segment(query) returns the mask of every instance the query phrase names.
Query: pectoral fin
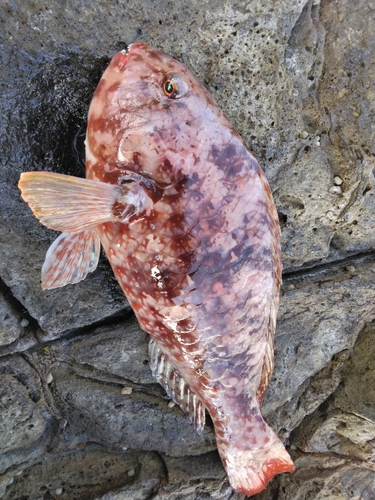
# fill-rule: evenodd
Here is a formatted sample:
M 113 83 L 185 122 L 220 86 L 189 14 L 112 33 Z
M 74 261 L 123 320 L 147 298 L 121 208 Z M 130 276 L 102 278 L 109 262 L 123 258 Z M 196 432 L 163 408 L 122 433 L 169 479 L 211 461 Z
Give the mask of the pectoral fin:
M 45 261 L 42 268 L 42 289 L 51 289 L 61 287 L 70 284 L 77 283 L 85 278 L 89 272 L 95 271 L 98 263 L 100 252 L 100 241 L 98 233 L 95 229 L 88 229 L 82 232 L 73 234 L 63 233 L 56 239 L 47 252 Z
M 19 183 L 23 199 L 28 203 L 34 214 L 44 225 L 52 229 L 69 233 L 78 233 L 101 223 L 118 220 L 113 210 L 117 198 L 122 196 L 121 187 L 97 181 L 48 172 L 28 172 L 22 174 Z

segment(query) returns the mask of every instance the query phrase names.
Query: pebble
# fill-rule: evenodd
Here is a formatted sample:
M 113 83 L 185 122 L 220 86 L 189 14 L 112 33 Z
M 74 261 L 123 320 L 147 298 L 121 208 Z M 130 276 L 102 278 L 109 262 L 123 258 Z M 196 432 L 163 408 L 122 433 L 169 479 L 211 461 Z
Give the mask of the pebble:
M 50 373 L 49 372 L 46 378 L 46 381 L 48 385 L 52 383 L 53 379 L 53 375 Z
M 132 469 L 128 471 L 128 476 L 132 477 L 133 476 L 135 475 L 135 469 Z
M 343 181 L 341 178 L 342 177 L 336 176 L 335 176 L 333 180 L 335 185 L 340 186 L 342 185 Z
M 334 196 L 337 195 L 342 194 L 342 190 L 340 186 L 335 186 L 337 185 L 333 186 L 329 189 L 329 193 Z
M 175 406 L 175 402 L 171 400 L 171 401 L 168 402 L 168 406 L 169 408 L 173 408 Z
M 354 265 L 348 265 L 347 267 L 346 265 L 346 270 L 350 272 L 354 272 L 356 269 Z
M 302 139 L 306 139 L 308 136 L 309 135 L 307 131 L 305 130 L 302 132 L 301 132 L 300 136 Z
M 130 387 L 123 387 L 121 390 L 121 394 L 126 395 L 130 395 L 132 392 L 134 390 Z
M 61 495 L 63 491 L 63 488 L 60 487 L 56 489 L 55 492 L 56 495 Z
M 24 328 L 27 328 L 25 327 L 29 326 L 29 321 L 26 319 L 22 319 L 20 323 L 20 326 Z

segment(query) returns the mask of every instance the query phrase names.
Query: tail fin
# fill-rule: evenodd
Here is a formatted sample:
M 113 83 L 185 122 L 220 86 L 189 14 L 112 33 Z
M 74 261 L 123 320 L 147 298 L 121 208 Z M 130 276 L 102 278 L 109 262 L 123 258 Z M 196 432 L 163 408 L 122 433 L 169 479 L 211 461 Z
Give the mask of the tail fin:
M 268 483 L 275 475 L 285 472 L 293 472 L 295 467 L 288 453 L 280 440 L 263 418 L 257 400 L 251 400 L 247 406 L 244 414 L 233 415 L 229 422 L 219 422 L 214 418 L 216 437 L 219 451 L 231 485 L 235 491 L 250 496 L 260 492 L 265 489 Z
M 274 435 L 275 441 L 269 446 L 263 448 L 253 449 L 249 449 L 245 451 L 239 451 L 238 454 L 226 457 L 226 471 L 231 485 L 236 492 L 251 496 L 264 490 L 269 482 L 275 475 L 285 472 L 294 472 L 295 468 L 291 459 L 280 440 Z

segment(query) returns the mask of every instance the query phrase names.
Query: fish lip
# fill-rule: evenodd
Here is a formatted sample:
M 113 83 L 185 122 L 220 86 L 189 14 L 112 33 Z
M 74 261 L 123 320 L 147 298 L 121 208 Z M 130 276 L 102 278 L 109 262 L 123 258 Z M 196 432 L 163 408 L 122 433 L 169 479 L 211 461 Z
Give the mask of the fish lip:
M 130 51 L 133 44 L 132 42 L 131 44 L 127 45 L 128 46 L 124 49 L 120 51 L 123 54 L 127 56 L 128 56 Z
M 117 54 L 117 59 L 115 55 L 113 60 L 116 60 L 116 63 L 118 70 L 122 71 L 124 70 L 129 59 L 131 50 L 133 43 L 128 45 L 125 49 L 120 50 Z

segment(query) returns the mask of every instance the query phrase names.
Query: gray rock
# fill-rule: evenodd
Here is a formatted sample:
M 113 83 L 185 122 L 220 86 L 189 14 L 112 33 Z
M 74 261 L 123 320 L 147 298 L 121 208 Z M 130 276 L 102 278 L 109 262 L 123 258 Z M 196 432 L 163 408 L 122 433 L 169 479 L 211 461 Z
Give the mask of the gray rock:
M 96 371 L 98 378 L 100 373 L 102 377 L 112 375 L 116 376 L 118 380 L 129 381 L 134 384 L 155 384 L 148 363 L 148 352 L 147 347 L 149 335 L 141 330 L 134 316 L 125 322 L 116 325 L 97 328 L 86 336 L 56 343 L 51 347 L 57 359 L 67 361 L 73 361 L 81 370 L 85 367 Z
M 375 422 L 374 417 L 375 401 L 371 396 L 373 384 L 366 384 L 374 372 L 375 334 L 374 322 L 362 330 L 342 369 L 342 380 L 340 385 L 331 397 L 327 400 L 313 413 L 305 418 L 301 424 L 292 434 L 292 438 L 297 472 L 291 477 L 283 476 L 280 481 L 281 485 L 280 492 L 288 492 L 288 495 L 281 493 L 280 499 L 297 498 L 299 494 L 305 498 L 370 499 L 375 497 L 375 474 L 371 465 L 374 459 Z
M 82 379 L 62 366 L 56 367 L 53 372 L 54 396 L 63 417 L 67 422 L 65 431 L 67 439 L 77 444 L 81 442 L 94 442 L 112 447 L 116 449 L 140 449 L 148 451 L 156 450 L 172 456 L 199 455 L 215 449 L 215 441 L 213 430 L 208 428 L 202 436 L 198 436 L 181 411 L 177 408 L 169 408 L 167 403 L 153 396 L 143 393 L 139 390 L 133 390 L 131 394 L 125 394 L 121 393 L 122 385 L 115 386 L 111 384 L 98 382 L 88 379 Z
M 199 500 L 207 499 L 228 500 L 226 499 L 237 500 L 242 499 L 244 495 L 235 494 L 229 484 L 228 480 L 221 464 L 221 461 L 217 452 L 213 452 L 209 454 L 196 457 L 172 458 L 167 456 L 163 456 L 168 472 L 168 484 L 162 486 L 155 498 L 159 499 L 166 498 L 173 500 L 177 500 L 181 498 L 193 498 Z
M 165 468 L 161 459 L 154 453 L 146 453 L 135 451 L 109 453 L 97 446 L 90 445 L 82 449 L 78 449 L 65 453 L 49 456 L 25 469 L 16 477 L 2 498 L 8 500 L 18 497 L 18 491 L 30 498 L 47 498 L 58 499 L 85 498 L 109 498 L 105 492 L 112 491 L 110 498 L 133 499 L 143 500 L 149 497 L 165 477 Z M 115 491 L 126 489 L 124 493 L 117 495 Z
M 23 327 L 21 325 L 21 320 L 19 315 L 9 303 L 0 294 L 0 346 L 8 345 L 16 341 L 20 336 L 23 331 Z
M 26 447 L 39 438 L 45 430 L 45 423 L 38 406 L 29 396 L 27 389 L 14 377 L 3 373 L 0 377 L 0 452 L 5 453 L 21 447 Z
M 315 271 L 303 276 L 289 277 L 284 283 L 279 312 L 275 346 L 275 370 L 263 404 L 263 409 L 273 426 L 289 430 L 295 428 L 306 414 L 310 414 L 336 389 L 341 379 L 338 370 L 345 352 L 352 347 L 360 330 L 369 322 L 375 318 L 375 290 L 373 285 L 375 277 L 375 264 L 373 259 L 363 259 L 356 264 L 361 269 L 353 272 L 339 264 L 333 265 L 329 272 L 325 269 Z M 288 291 L 288 287 L 294 282 L 293 289 Z

